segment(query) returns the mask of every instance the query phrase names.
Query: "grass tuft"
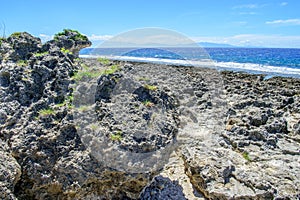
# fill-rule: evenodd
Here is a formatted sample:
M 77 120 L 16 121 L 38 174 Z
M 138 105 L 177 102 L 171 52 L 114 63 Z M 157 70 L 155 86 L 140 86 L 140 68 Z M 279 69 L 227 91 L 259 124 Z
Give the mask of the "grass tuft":
M 114 73 L 120 70 L 120 69 L 119 65 L 113 65 L 108 69 L 104 70 L 103 74 L 105 75 L 109 75 Z
M 146 100 L 142 102 L 146 107 L 153 107 L 154 105 L 154 103 L 149 100 Z
M 17 63 L 18 66 L 23 67 L 27 66 L 28 64 L 27 60 L 19 60 Z
M 11 34 L 10 37 L 20 38 L 19 37 L 21 36 L 21 32 L 15 32 Z
M 54 114 L 54 110 L 51 108 L 47 108 L 49 109 L 43 109 L 39 111 L 39 115 L 40 117 L 44 117 Z
M 34 53 L 34 56 L 39 57 L 49 54 L 49 52 L 47 50 L 46 52 L 36 53 Z
M 121 141 L 122 139 L 122 132 L 121 131 L 117 131 L 115 134 L 111 134 L 110 137 L 111 140 L 116 141 Z
M 95 72 L 89 71 L 80 71 L 78 72 L 73 76 L 73 80 L 78 81 L 80 81 L 86 79 L 90 79 L 99 77 L 99 76 L 103 74 L 99 71 L 93 71 Z
M 145 88 L 152 91 L 155 91 L 159 88 L 157 86 L 151 85 L 145 84 L 147 85 L 144 85 Z
M 140 77 L 139 76 L 138 81 L 149 81 L 150 79 L 146 77 Z
M 83 35 L 76 30 L 68 29 L 64 29 L 63 31 L 58 33 L 54 35 L 54 40 L 57 41 L 59 40 L 60 36 L 64 36 L 68 38 L 66 39 L 69 39 L 77 41 L 88 41 L 88 40 L 87 36 Z
M 60 49 L 62 53 L 67 54 L 73 54 L 69 49 L 65 49 L 64 47 Z
M 245 160 L 250 161 L 251 161 L 251 157 L 250 159 L 249 154 L 248 152 L 243 152 L 242 155 Z
M 108 65 L 110 62 L 110 60 L 109 59 L 104 57 L 99 57 L 101 58 L 97 58 L 97 61 L 104 65 Z

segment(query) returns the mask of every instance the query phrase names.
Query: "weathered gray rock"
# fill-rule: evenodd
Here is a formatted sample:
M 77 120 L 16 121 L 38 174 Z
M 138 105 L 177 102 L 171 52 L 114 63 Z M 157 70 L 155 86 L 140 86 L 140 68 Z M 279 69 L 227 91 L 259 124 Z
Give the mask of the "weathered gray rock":
M 30 58 L 32 54 L 40 50 L 42 44 L 40 38 L 34 37 L 26 32 L 17 32 L 19 33 L 14 33 L 10 36 L 7 39 L 7 41 L 10 45 L 12 49 L 11 50 L 8 57 L 13 61 L 26 60 Z
M 50 41 L 45 43 L 42 48 L 43 52 L 48 51 L 53 48 L 55 48 L 62 49 L 62 48 L 70 51 L 69 56 L 73 57 L 72 56 L 71 54 L 72 54 L 76 57 L 78 57 L 78 56 L 80 49 L 91 46 L 91 43 L 86 36 L 83 35 L 77 31 L 69 29 L 64 29 L 63 32 L 61 32 L 55 35 L 53 40 Z
M 20 180 L 21 172 L 21 168 L 20 166 L 14 157 L 9 153 L 9 149 L 6 143 L 0 139 L 0 198 L 3 199 L 16 199 L 14 192 L 16 183 Z
M 161 65 L 145 63 L 128 63 L 113 61 L 104 64 L 94 59 L 88 59 L 79 62 L 75 59 L 79 49 L 91 44 L 87 39 L 76 31 L 66 30 L 41 47 L 40 40 L 26 33 L 15 34 L 0 44 L 0 198 L 7 199 L 173 199 L 218 199 L 299 199 L 300 177 L 299 124 L 300 120 L 299 105 L 300 83 L 299 79 L 275 78 L 264 80 L 262 75 L 253 75 L 228 72 L 219 73 L 214 70 L 189 67 Z M 171 155 L 174 149 L 177 153 L 176 158 Z M 20 63 L 11 61 L 25 59 Z M 90 70 L 87 74 L 85 68 Z
M 230 112 L 226 127 L 227 132 L 222 133 L 223 139 L 218 139 L 221 145 L 227 149 L 232 149 L 240 153 L 247 162 L 245 164 L 239 163 L 234 165 L 235 169 L 232 173 L 232 177 L 247 184 L 255 192 L 257 188 L 267 194 L 272 195 L 267 198 L 287 198 L 296 199 L 299 195 L 298 185 L 299 173 L 297 168 L 299 160 L 299 140 L 296 127 L 299 120 L 299 115 L 296 109 L 297 105 L 294 100 L 300 91 L 300 87 L 299 80 L 295 79 L 276 78 L 265 81 L 256 78 L 255 75 L 243 75 L 243 79 L 242 83 L 232 74 L 224 72 L 226 81 L 232 81 L 233 85 L 228 85 L 227 92 L 227 98 L 230 104 L 233 105 L 235 112 Z M 209 191 L 214 191 L 209 183 L 211 189 L 203 189 L 209 197 Z M 233 164 L 230 156 L 224 156 Z M 220 167 L 214 166 L 214 170 L 220 170 Z M 191 170 L 198 164 L 192 164 Z M 234 90 L 238 84 L 239 91 Z M 244 84 L 250 81 L 252 84 L 246 85 Z M 257 194 L 249 199 L 260 196 Z M 256 91 L 251 95 L 251 91 Z M 210 150 L 214 152 L 216 148 Z M 254 99 L 250 101 L 245 99 Z M 190 160 L 199 160 L 194 158 Z M 191 167 L 188 162 L 187 166 Z M 286 92 L 290 90 L 294 92 Z M 247 104 L 240 102 L 248 102 Z M 251 172 L 255 170 L 255 174 Z M 287 177 L 284 180 L 283 176 Z M 199 188 L 204 188 L 205 185 Z M 220 193 L 225 194 L 225 191 Z M 258 103 L 263 101 L 265 103 Z M 226 162 L 225 160 L 220 162 Z M 239 155 L 233 156 L 238 157 Z
M 0 138 L 11 145 L 7 149 L 0 152 L 4 164 L 1 170 L 7 170 L 0 175 L 1 185 L 1 198 L 8 199 L 52 199 L 83 199 L 87 197 L 111 199 L 136 199 L 143 188 L 151 179 L 152 175 L 145 173 L 128 174 L 112 170 L 105 167 L 91 155 L 91 153 L 81 141 L 74 123 L 71 110 L 73 97 L 71 85 L 74 81 L 72 77 L 80 67 L 74 59 L 80 48 L 90 44 L 86 37 L 76 41 L 79 33 L 71 33 L 66 36 L 63 34 L 58 37 L 48 49 L 29 49 L 29 52 L 21 50 L 17 52 L 12 48 L 7 57 L 14 55 L 24 56 L 26 65 L 19 66 L 15 63 L 6 61 L 1 63 L 0 70 L 1 97 L 0 108 Z M 72 46 L 67 46 L 65 40 L 73 41 Z M 12 41 L 21 46 L 17 41 Z M 62 44 L 59 48 L 57 43 Z M 10 156 L 7 152 L 12 152 Z
M 139 198 L 145 200 L 163 200 L 167 199 L 174 200 L 186 200 L 186 199 L 182 191 L 182 187 L 175 181 L 171 181 L 170 179 L 160 176 L 156 176 L 153 180 L 147 187 L 145 187 L 141 194 Z

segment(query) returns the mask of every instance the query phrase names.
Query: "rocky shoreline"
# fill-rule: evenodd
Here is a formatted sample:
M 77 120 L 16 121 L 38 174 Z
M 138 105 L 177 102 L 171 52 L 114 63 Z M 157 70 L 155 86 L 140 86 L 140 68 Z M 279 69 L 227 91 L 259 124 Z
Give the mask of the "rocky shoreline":
M 256 75 L 226 71 L 220 72 L 211 69 L 132 62 L 111 61 L 104 59 L 78 59 L 78 51 L 91 44 L 86 38 L 76 31 L 67 30 L 55 36 L 54 40 L 42 44 L 40 40 L 27 33 L 18 33 L 1 40 L 0 47 L 0 171 L 0 199 L 7 199 L 300 199 L 300 79 L 276 77 L 264 80 L 264 75 Z

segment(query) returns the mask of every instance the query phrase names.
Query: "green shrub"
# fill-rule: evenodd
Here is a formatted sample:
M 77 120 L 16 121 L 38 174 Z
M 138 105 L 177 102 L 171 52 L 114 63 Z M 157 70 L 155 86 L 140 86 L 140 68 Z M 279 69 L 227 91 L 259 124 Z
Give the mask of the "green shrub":
M 76 81 L 80 81 L 86 79 L 90 79 L 97 78 L 102 75 L 109 75 L 114 73 L 120 70 L 120 69 L 119 65 L 115 65 L 109 66 L 111 67 L 102 71 L 98 70 L 95 68 L 91 68 L 85 64 L 81 64 L 81 69 L 72 76 L 72 79 Z M 117 83 L 118 79 L 114 77 L 112 77 Z
M 80 81 L 84 79 L 85 78 L 89 79 L 96 78 L 102 75 L 109 75 L 114 73 L 120 69 L 118 65 L 113 65 L 108 69 L 103 70 L 105 71 L 97 71 L 89 68 L 87 65 L 83 64 L 81 66 L 82 68 L 83 69 L 74 74 L 75 75 L 71 78 L 76 81 Z
M 139 76 L 138 81 L 149 81 L 150 79 L 146 77 L 140 77 Z
M 149 90 L 154 91 L 158 89 L 157 86 L 149 85 L 148 84 L 144 85 L 145 88 Z
M 21 32 L 16 32 L 14 33 L 13 33 L 9 36 L 12 37 L 19 38 L 21 36 Z
M 248 152 L 243 152 L 242 155 L 245 160 L 250 161 L 251 161 L 251 157 L 250 159 L 249 154 Z
M 120 70 L 120 69 L 119 65 L 113 65 L 108 69 L 104 70 L 103 74 L 108 75 L 112 74 Z
M 36 53 L 34 53 L 34 56 L 39 57 L 49 54 L 49 52 L 47 50 L 46 52 Z
M 74 61 L 79 62 L 82 60 L 79 58 L 75 58 Z
M 80 81 L 84 79 L 85 78 L 90 79 L 100 77 L 98 76 L 102 75 L 102 72 L 98 71 L 81 71 L 77 72 L 73 77 L 72 76 L 73 80 L 78 81 Z
M 150 107 L 154 106 L 154 103 L 149 100 L 146 100 L 142 102 L 146 107 Z
M 18 66 L 23 67 L 27 66 L 28 64 L 27 60 L 19 60 L 17 63 Z
M 0 38 L 0 46 L 1 46 L 3 41 L 5 41 L 5 38 L 1 37 Z
M 117 131 L 115 134 L 111 134 L 110 137 L 111 140 L 116 141 L 121 141 L 122 139 L 122 132 L 121 131 Z
M 70 110 L 74 108 L 74 107 L 70 102 L 68 105 L 68 109 L 70 109 Z
M 55 113 L 53 109 L 51 108 L 46 108 L 48 109 L 43 109 L 39 111 L 39 116 L 41 117 L 45 117 L 51 115 Z
M 64 102 L 54 105 L 57 107 L 65 107 L 63 106 L 67 105 L 67 101 L 62 101 Z
M 62 53 L 67 54 L 74 54 L 68 49 L 62 48 L 60 49 Z
M 69 95 L 67 98 L 70 103 L 72 103 L 74 99 L 74 96 L 73 95 Z
M 102 57 L 98 58 L 97 57 L 97 61 L 104 65 L 106 65 L 110 63 L 110 60 L 106 58 Z
M 63 31 L 58 33 L 54 35 L 54 40 L 58 41 L 60 36 L 65 36 L 68 38 L 66 39 L 79 40 L 83 40 L 87 41 L 88 39 L 84 34 L 83 36 L 80 32 L 79 34 L 79 31 L 70 29 L 64 29 Z M 76 34 L 71 34 L 74 33 Z

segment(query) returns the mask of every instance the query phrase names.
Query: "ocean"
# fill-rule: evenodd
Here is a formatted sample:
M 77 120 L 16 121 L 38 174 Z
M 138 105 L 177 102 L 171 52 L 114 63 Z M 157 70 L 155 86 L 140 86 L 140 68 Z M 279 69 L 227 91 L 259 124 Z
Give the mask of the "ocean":
M 112 59 L 134 61 L 160 63 L 182 65 L 192 65 L 198 67 L 213 67 L 219 70 L 239 71 L 258 74 L 265 74 L 269 77 L 278 76 L 300 78 L 300 49 L 276 48 L 141 48 L 137 49 L 123 48 L 87 48 L 80 51 L 80 57 L 98 57 L 103 56 Z

